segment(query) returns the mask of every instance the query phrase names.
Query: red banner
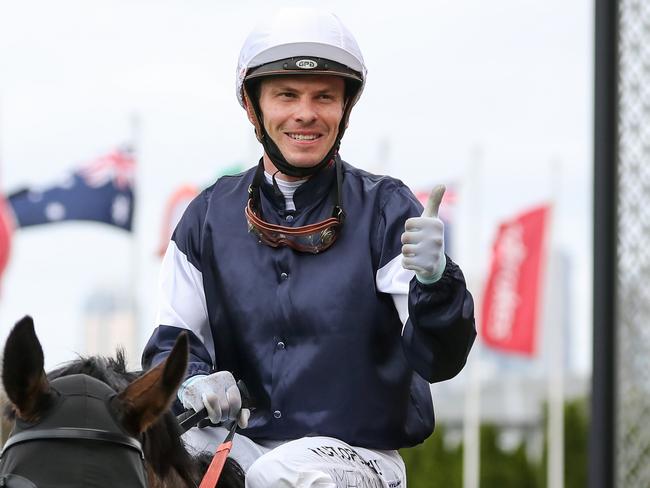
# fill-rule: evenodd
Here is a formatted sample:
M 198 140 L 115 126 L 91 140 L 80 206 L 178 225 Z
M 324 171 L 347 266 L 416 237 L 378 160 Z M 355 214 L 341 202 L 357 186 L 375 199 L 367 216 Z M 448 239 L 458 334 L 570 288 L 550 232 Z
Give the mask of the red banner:
M 483 298 L 481 336 L 486 345 L 505 351 L 531 356 L 535 353 L 539 307 L 547 223 L 550 210 L 550 206 L 540 206 L 500 225 L 494 245 L 490 270 Z
M 11 239 L 13 224 L 10 218 L 4 197 L 0 196 L 0 279 L 9 259 Z

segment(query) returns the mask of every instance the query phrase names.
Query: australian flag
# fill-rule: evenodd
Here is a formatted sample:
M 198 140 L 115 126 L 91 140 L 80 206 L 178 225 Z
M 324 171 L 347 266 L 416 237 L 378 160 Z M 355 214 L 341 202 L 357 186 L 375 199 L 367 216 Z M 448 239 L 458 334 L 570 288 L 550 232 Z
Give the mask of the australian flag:
M 21 190 L 10 195 L 7 200 L 13 212 L 17 228 L 71 220 L 102 222 L 128 231 L 132 231 L 132 224 L 134 200 L 134 180 L 135 160 L 132 149 L 128 147 L 122 147 L 89 163 L 65 178 L 57 184 L 43 189 L 30 188 Z

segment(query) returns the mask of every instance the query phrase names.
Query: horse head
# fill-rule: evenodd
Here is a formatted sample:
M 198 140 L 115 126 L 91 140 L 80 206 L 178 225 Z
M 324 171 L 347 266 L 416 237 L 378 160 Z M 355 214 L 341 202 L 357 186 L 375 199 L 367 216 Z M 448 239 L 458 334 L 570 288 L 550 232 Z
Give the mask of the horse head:
M 0 460 L 0 479 L 6 486 L 69 487 L 83 486 L 100 488 L 112 486 L 147 487 L 141 442 L 145 432 L 150 428 L 166 413 L 187 370 L 188 343 L 186 335 L 180 336 L 166 361 L 131 381 L 117 391 L 107 384 L 86 374 L 74 374 L 51 379 L 45 374 L 42 347 L 35 333 L 32 318 L 25 317 L 15 325 L 7 339 L 3 356 L 2 378 L 12 414 L 16 421 L 14 429 L 3 450 Z

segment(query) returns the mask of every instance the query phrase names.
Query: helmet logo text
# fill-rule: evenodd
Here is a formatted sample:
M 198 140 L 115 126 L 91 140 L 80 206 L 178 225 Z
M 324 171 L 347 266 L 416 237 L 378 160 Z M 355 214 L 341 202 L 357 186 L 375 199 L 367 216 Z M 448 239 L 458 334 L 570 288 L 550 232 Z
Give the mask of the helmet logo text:
M 318 63 L 316 61 L 309 59 L 301 59 L 297 61 L 296 62 L 296 66 L 301 69 L 309 70 L 314 69 L 318 67 Z

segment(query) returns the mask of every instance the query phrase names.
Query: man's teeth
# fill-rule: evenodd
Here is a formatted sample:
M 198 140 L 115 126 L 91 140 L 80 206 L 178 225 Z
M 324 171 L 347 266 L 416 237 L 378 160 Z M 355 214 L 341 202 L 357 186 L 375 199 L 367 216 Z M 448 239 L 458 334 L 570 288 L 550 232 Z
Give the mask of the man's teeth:
M 290 137 L 296 140 L 313 140 L 317 138 L 319 136 L 317 135 L 312 135 L 294 134 L 288 134 Z

